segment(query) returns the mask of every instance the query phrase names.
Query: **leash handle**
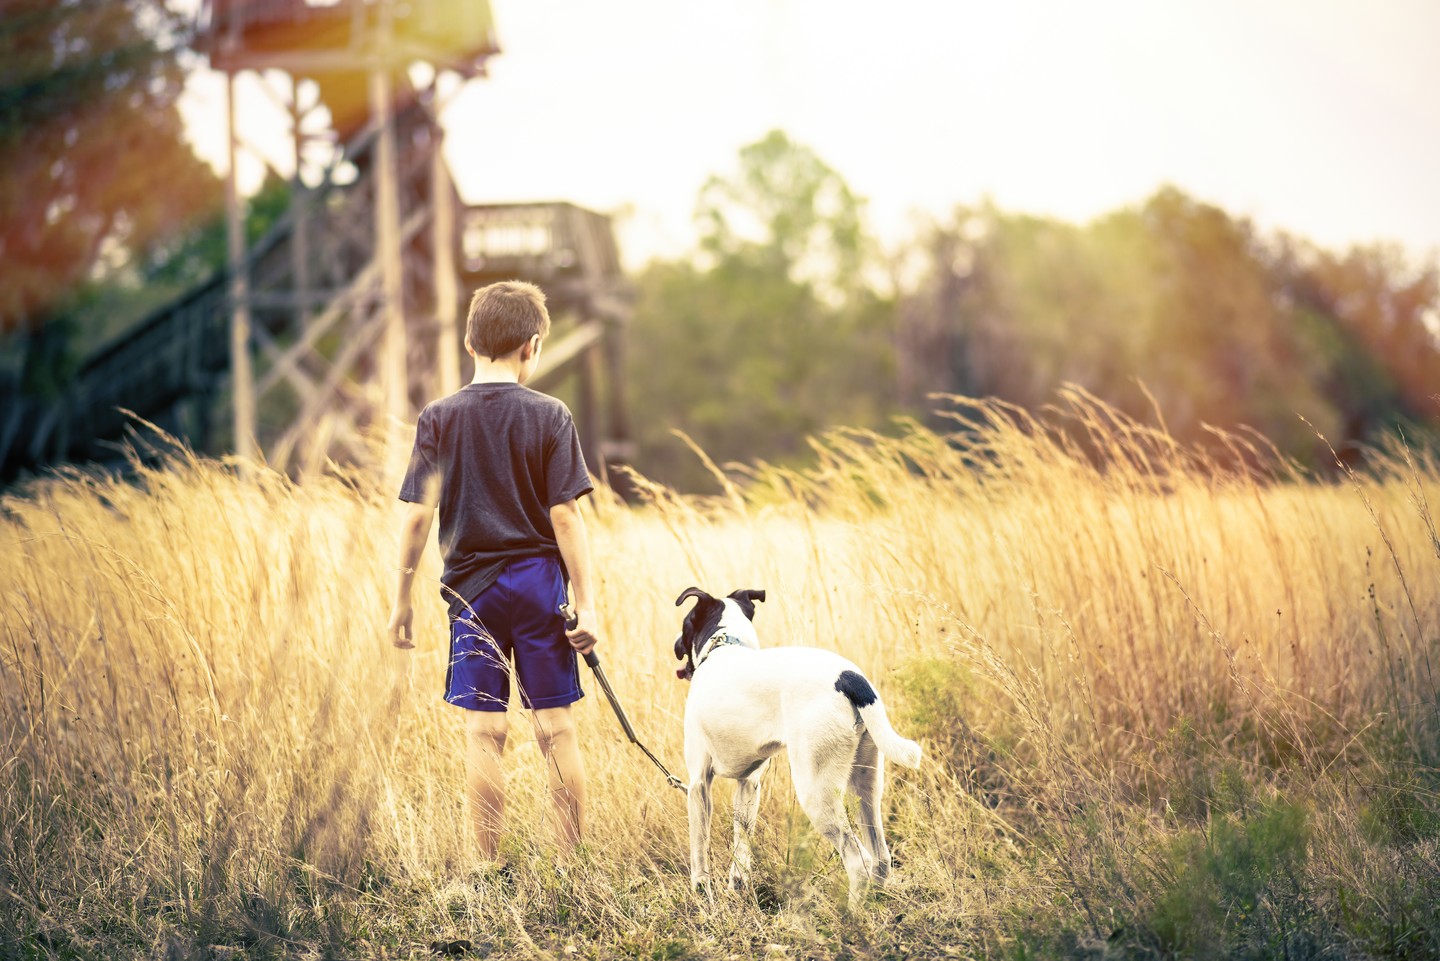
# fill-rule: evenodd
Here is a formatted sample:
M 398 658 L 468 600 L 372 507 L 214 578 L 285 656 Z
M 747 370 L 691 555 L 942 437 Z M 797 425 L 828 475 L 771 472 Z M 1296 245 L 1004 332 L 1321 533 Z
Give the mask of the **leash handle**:
M 578 625 L 578 615 L 574 613 L 572 609 L 568 603 L 561 603 L 558 608 L 564 619 L 564 626 L 567 631 L 574 630 Z M 592 650 L 582 655 L 587 665 L 593 670 L 599 670 L 600 664 L 598 656 Z M 606 686 L 608 694 L 608 683 Z
M 568 604 L 561 604 L 560 611 L 565 618 L 564 623 L 566 631 L 575 629 L 578 625 L 578 616 L 574 614 Z M 598 656 L 592 649 L 582 655 L 585 662 L 592 670 L 599 671 L 600 663 Z

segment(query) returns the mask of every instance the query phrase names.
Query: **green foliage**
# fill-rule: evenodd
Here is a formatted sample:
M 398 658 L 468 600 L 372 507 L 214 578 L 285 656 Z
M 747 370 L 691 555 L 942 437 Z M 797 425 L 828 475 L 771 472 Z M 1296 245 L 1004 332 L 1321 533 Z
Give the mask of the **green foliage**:
M 1396 771 L 1365 789 L 1366 798 L 1359 811 L 1360 826 L 1367 840 L 1378 845 L 1408 845 L 1440 839 L 1440 773 L 1433 770 L 1407 772 Z
M 1355 955 L 1369 958 L 1432 959 L 1440 956 L 1440 873 L 1434 869 L 1435 845 L 1400 848 L 1359 848 L 1355 873 L 1335 886 L 1333 908 L 1339 919 L 1339 925 Z
M 943 765 L 958 779 L 965 792 L 990 808 L 1022 793 L 1015 782 L 1015 751 L 1021 739 L 998 719 L 990 717 L 982 734 L 970 722 L 976 704 L 983 700 L 971 670 L 957 657 L 940 655 L 907 659 L 893 674 L 901 695 L 894 704 L 898 728 L 923 741 L 927 761 Z
M 1321 957 L 1332 953 L 1340 938 L 1333 912 L 1322 910 L 1314 878 L 1307 873 L 1314 820 L 1309 806 L 1274 795 L 1256 801 L 1257 790 L 1252 784 L 1236 791 L 1253 799 L 1243 810 L 1214 815 L 1204 822 L 1157 834 L 1153 827 L 1133 820 L 1133 812 L 1103 811 L 1077 819 L 1055 855 L 1065 864 L 1066 887 L 1050 898 L 1017 905 L 1010 922 L 1015 938 L 1009 954 L 1013 957 L 1091 956 L 1113 958 L 1228 958 Z
M 167 237 L 148 251 L 139 271 L 141 281 L 146 284 L 164 284 L 182 290 L 208 279 L 216 272 L 225 268 L 228 257 L 226 221 L 222 211 L 216 211 L 210 217 L 184 233 Z M 253 245 L 276 225 L 289 208 L 291 192 L 289 183 L 271 175 L 245 205 L 244 237 L 247 247 Z
M 863 224 L 863 201 L 853 194 L 841 176 L 808 148 L 791 140 L 783 131 L 773 130 L 760 140 L 741 149 L 738 170 L 733 177 L 711 176 L 700 192 L 696 215 L 702 234 L 701 248 L 718 262 L 749 261 L 783 271 L 798 282 L 809 283 L 826 292 L 841 294 L 857 292 L 868 244 Z
M 20 393 L 48 399 L 60 396 L 86 356 L 116 337 L 122 336 L 129 327 L 226 267 L 226 227 L 223 215 L 214 210 L 208 220 L 180 234 L 160 238 L 135 261 L 98 279 L 84 282 L 54 304 L 42 328 L 24 338 L 25 348 Z M 270 177 L 246 206 L 246 243 L 253 243 L 273 227 L 289 206 L 289 184 Z
M 1269 957 L 1290 942 L 1298 891 L 1297 873 L 1305 862 L 1309 836 L 1308 811 L 1302 806 L 1277 799 L 1260 804 L 1249 816 L 1227 815 L 1212 819 L 1207 833 L 1192 828 L 1169 842 L 1159 862 L 1153 908 L 1140 922 L 1152 934 L 1159 949 L 1180 957 Z
M 1266 241 L 1249 223 L 1166 187 L 1139 207 L 1112 213 L 1082 228 L 1042 218 L 1005 214 L 990 206 L 957 212 L 952 225 L 936 227 L 922 245 L 929 273 L 899 305 L 899 358 L 903 399 L 919 406 L 932 390 L 1002 398 L 1033 410 L 1049 402 L 1062 383 L 1075 382 L 1138 420 L 1161 416 L 1181 441 L 1205 440 L 1208 426 L 1256 428 L 1286 453 L 1311 462 L 1328 463 L 1329 455 L 1297 412 L 1333 441 L 1372 441 L 1396 423 L 1440 425 L 1440 408 L 1427 398 L 1440 378 L 1440 341 L 1426 320 L 1440 310 L 1440 276 L 1434 266 L 1414 271 L 1390 248 L 1365 248 L 1337 257 L 1284 237 Z
M 863 255 L 859 203 L 837 175 L 807 150 L 776 133 L 741 152 L 742 169 L 734 180 L 713 179 L 704 189 L 698 218 L 708 231 L 704 247 L 712 262 L 707 268 L 681 263 L 653 263 L 637 280 L 639 295 L 628 351 L 639 454 L 635 462 L 644 473 L 691 490 L 712 484 L 705 469 L 670 433 L 677 429 L 691 435 L 716 461 L 794 461 L 808 457 L 807 438 L 833 425 L 878 426 L 892 409 L 893 349 L 889 344 L 890 304 L 856 282 Z
M 1213 743 L 1203 740 L 1189 718 L 1179 717 L 1162 740 L 1156 759 L 1159 781 L 1153 801 L 1165 807 L 1170 814 L 1184 822 L 1202 823 L 1211 817 L 1247 811 L 1254 799 L 1254 787 L 1235 759 L 1216 749 Z
M 953 754 L 955 749 L 971 740 L 973 734 L 965 720 L 966 707 L 974 702 L 975 684 L 972 673 L 954 657 L 932 656 L 909 659 L 896 671 L 895 678 L 902 693 L 901 708 L 898 715 L 902 729 L 911 730 L 923 738 L 943 756 Z
M 0 288 L 0 333 L 36 330 L 79 284 L 123 264 L 157 240 L 215 209 L 220 196 L 215 176 L 191 151 L 176 104 L 184 83 L 179 57 L 183 36 L 183 19 L 160 0 L 124 0 L 112 3 L 11 0 L 0 23 L 0 243 L 7 278 Z
M 667 940 L 655 945 L 648 955 L 651 961 L 678 961 L 695 956 L 689 944 L 680 940 Z

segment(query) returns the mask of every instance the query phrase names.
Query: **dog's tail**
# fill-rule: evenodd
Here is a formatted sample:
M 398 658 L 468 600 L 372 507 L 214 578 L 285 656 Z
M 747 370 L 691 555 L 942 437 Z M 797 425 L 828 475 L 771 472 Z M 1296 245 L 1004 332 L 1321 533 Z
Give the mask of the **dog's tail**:
M 881 753 L 902 766 L 913 768 L 920 766 L 921 748 L 917 743 L 901 736 L 892 728 L 883 704 L 867 679 L 856 671 L 846 670 L 840 673 L 835 684 L 835 689 L 841 693 L 851 702 Z

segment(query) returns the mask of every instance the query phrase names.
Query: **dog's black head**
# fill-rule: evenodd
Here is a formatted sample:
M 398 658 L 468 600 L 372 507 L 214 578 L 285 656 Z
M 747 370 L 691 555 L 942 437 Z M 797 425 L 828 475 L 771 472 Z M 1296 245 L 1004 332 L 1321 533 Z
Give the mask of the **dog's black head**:
M 695 667 L 694 658 L 697 651 L 715 632 L 725 611 L 725 600 L 715 598 L 697 587 L 689 587 L 674 602 L 678 608 L 687 598 L 695 597 L 698 603 L 686 614 L 681 631 L 675 642 L 674 653 L 677 660 L 685 660 L 687 664 L 676 672 L 681 679 L 689 679 L 694 673 Z M 748 619 L 753 620 L 755 601 L 765 601 L 765 590 L 744 589 L 733 592 L 727 598 L 735 603 Z

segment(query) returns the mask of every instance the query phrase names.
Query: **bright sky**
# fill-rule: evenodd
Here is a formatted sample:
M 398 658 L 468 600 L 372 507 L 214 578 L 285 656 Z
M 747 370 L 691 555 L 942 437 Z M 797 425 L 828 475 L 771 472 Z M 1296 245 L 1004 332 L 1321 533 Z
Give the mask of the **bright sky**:
M 867 201 L 871 225 L 888 247 L 905 240 L 920 220 L 990 196 L 1001 208 L 1081 221 L 1143 199 L 1165 182 L 1269 228 L 1283 228 L 1332 247 L 1378 240 L 1400 241 L 1416 258 L 1440 255 L 1440 3 L 1435 0 L 898 0 L 862 4 L 835 0 L 732 0 L 726 4 L 644 0 L 491 0 L 501 46 L 488 78 L 471 82 L 446 108 L 447 155 L 463 195 L 470 202 L 559 199 L 618 213 L 627 263 L 685 253 L 694 241 L 691 217 L 697 191 L 710 174 L 733 169 L 738 149 L 776 126 L 817 151 Z M 219 77 L 197 76 L 184 106 L 199 152 L 224 169 L 224 96 Z M 254 86 L 241 90 L 241 127 L 285 172 L 291 149 L 279 116 Z M 242 161 L 243 184 L 258 184 L 259 164 Z

